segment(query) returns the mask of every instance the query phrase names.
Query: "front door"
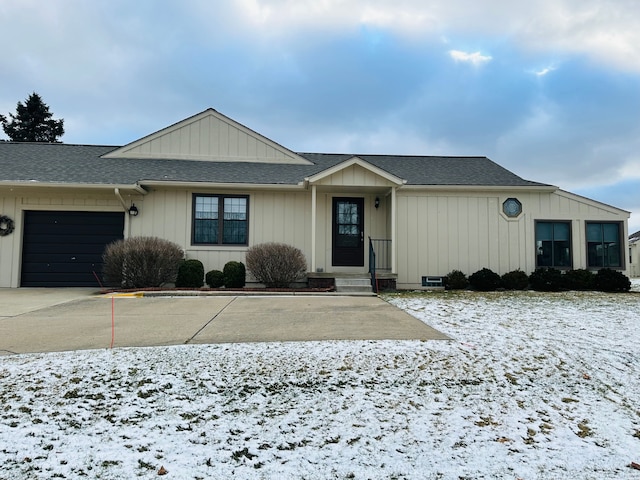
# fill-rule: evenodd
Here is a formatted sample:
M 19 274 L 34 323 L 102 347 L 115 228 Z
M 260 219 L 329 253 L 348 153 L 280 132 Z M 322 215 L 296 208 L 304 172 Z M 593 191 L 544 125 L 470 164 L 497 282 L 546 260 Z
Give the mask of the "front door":
M 349 198 L 335 197 L 333 200 L 333 229 L 332 266 L 364 266 L 364 198 Z

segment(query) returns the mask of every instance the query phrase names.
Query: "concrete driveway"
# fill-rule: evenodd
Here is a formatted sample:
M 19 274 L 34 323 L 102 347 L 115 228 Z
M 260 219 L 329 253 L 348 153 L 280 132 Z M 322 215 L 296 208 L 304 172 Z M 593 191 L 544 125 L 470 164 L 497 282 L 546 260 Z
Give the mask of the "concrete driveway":
M 274 295 L 228 296 L 213 295 L 171 296 L 136 296 L 100 295 L 88 289 L 0 289 L 0 355 L 34 352 L 62 351 L 84 349 L 109 348 L 112 342 L 114 347 L 154 346 L 191 343 L 200 344 L 242 342 L 274 342 L 281 341 L 415 339 L 421 340 L 444 339 L 448 337 L 377 297 L 323 295 L 309 296 Z

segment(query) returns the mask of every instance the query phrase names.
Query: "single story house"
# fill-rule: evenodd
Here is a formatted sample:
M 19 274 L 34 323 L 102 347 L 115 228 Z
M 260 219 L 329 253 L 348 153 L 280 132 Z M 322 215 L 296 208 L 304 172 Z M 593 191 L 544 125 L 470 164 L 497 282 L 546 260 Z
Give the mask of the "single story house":
M 308 260 L 308 278 L 313 285 L 348 275 L 368 276 L 375 266 L 376 277 L 406 290 L 439 284 L 440 278 L 456 268 L 469 275 L 485 266 L 500 274 L 519 269 L 529 273 L 539 267 L 599 269 L 606 266 L 628 273 L 628 212 L 563 190 L 556 186 L 525 180 L 485 157 L 331 154 L 294 152 L 212 109 L 207 110 L 122 147 L 61 144 L 0 142 L 0 262 L 0 287 L 41 286 L 99 286 L 103 246 L 114 240 L 134 236 L 159 236 L 181 245 L 187 257 L 202 260 L 206 270 L 220 269 L 230 260 L 243 261 L 248 247 L 264 242 L 282 242 L 300 248 Z
M 629 236 L 629 272 L 631 277 L 640 277 L 640 231 L 637 231 Z

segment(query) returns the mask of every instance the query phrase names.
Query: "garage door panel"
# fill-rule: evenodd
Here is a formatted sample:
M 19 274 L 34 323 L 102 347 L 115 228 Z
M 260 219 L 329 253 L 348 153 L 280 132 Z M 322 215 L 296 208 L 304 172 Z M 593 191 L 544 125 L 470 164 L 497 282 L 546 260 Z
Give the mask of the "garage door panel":
M 99 286 L 96 274 L 101 278 L 102 266 L 102 255 L 107 244 L 123 238 L 124 222 L 124 212 L 88 212 L 26 211 L 24 221 L 22 268 L 21 286 Z
M 106 238 L 105 243 L 101 242 L 90 241 L 87 239 L 77 239 L 74 237 L 68 237 L 66 241 L 62 242 L 57 239 L 52 239 L 48 241 L 40 239 L 35 242 L 28 240 L 32 243 L 27 243 L 23 249 L 24 253 L 32 254 L 43 253 L 50 253 L 53 249 L 57 252 L 80 253 L 91 253 L 95 252 L 97 248 L 101 247 L 103 248 L 114 241 L 122 239 L 122 237 L 118 238 Z M 82 242 L 81 244 L 75 244 L 76 240 Z
M 40 264 L 58 263 L 63 264 L 69 263 L 88 264 L 95 264 L 95 255 L 90 253 L 82 254 L 76 252 L 70 253 L 63 253 L 57 252 L 55 253 L 31 253 L 23 256 L 23 262 L 26 267 L 32 267 L 32 264 L 42 263 Z
M 32 225 L 29 229 L 25 229 L 25 236 L 60 235 L 64 235 L 72 232 L 77 235 L 86 235 L 90 236 L 98 234 L 103 235 L 109 235 L 114 233 L 114 225 L 110 224 L 95 225 L 87 224 L 67 224 L 63 225 L 57 224 L 41 224 L 37 225 Z
M 57 263 L 53 262 L 52 263 L 48 263 L 42 266 L 35 267 L 32 265 L 27 265 L 23 271 L 23 274 L 36 272 L 47 273 L 54 273 L 58 274 L 91 272 L 95 271 L 97 274 L 101 274 L 102 264 L 73 262 L 74 263 L 60 262 Z M 95 284 L 95 277 L 94 282 Z
M 122 233 L 119 237 L 115 235 L 100 234 L 99 232 L 92 232 L 92 234 L 70 234 L 66 232 L 58 234 L 54 232 L 46 232 L 46 231 L 38 235 L 25 235 L 24 238 L 28 243 L 28 245 L 40 245 L 63 244 L 78 244 L 81 240 L 82 244 L 93 245 L 104 245 L 106 241 L 113 241 L 122 238 Z

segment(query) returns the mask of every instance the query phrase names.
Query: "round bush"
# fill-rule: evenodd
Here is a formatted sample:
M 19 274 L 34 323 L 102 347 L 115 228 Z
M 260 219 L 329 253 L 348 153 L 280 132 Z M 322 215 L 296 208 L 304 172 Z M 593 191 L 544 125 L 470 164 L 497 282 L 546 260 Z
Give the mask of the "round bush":
M 201 288 L 204 284 L 204 267 L 201 261 L 194 259 L 189 259 L 182 262 L 179 267 L 175 285 L 178 288 Z
M 497 289 L 501 286 L 501 280 L 500 275 L 487 268 L 484 268 L 472 274 L 469 278 L 469 283 L 473 289 L 481 291 L 493 291 Z
M 466 289 L 469 284 L 467 277 L 462 271 L 454 270 L 445 276 L 444 281 L 445 288 L 448 290 L 455 290 Z
M 569 290 L 580 290 L 585 291 L 594 289 L 595 275 L 591 271 L 584 269 L 576 269 L 567 271 L 563 275 L 563 287 Z
M 246 271 L 245 266 L 242 262 L 234 261 L 230 261 L 225 264 L 223 269 L 224 285 L 228 288 L 241 288 L 245 286 L 246 278 Z
M 251 247 L 247 252 L 245 259 L 247 263 L 247 268 L 258 281 L 271 288 L 287 288 L 294 282 L 304 277 L 307 271 L 307 264 L 304 255 L 300 249 L 292 246 L 280 243 L 263 243 Z
M 183 258 L 183 251 L 178 245 L 169 241 L 155 237 L 132 237 L 127 239 L 115 241 L 107 246 L 103 255 L 103 271 L 106 282 L 110 285 L 122 288 L 136 288 L 159 287 L 166 283 L 174 282 L 176 277 L 179 266 Z
M 563 279 L 562 274 L 559 270 L 552 268 L 537 268 L 529 277 L 531 288 L 537 291 L 551 291 L 553 292 L 562 290 L 563 285 Z
M 622 272 L 606 268 L 597 271 L 594 283 L 597 290 L 608 292 L 628 292 L 631 288 L 631 283 L 628 277 L 625 276 Z
M 224 284 L 224 273 L 219 270 L 212 270 L 206 273 L 205 280 L 208 286 L 212 288 L 221 288 Z
M 524 272 L 518 269 L 504 274 L 501 278 L 501 283 L 502 287 L 508 290 L 524 290 L 528 287 L 529 283 L 529 279 L 528 275 Z

